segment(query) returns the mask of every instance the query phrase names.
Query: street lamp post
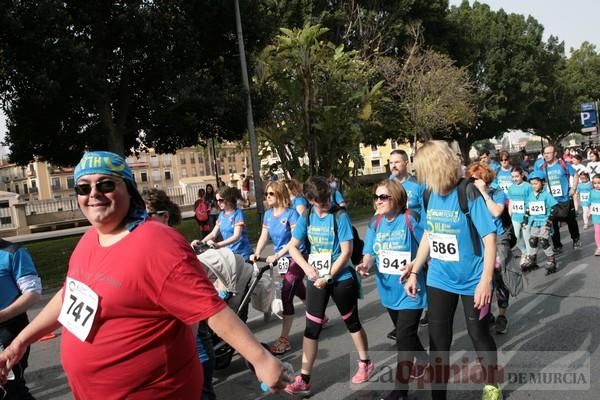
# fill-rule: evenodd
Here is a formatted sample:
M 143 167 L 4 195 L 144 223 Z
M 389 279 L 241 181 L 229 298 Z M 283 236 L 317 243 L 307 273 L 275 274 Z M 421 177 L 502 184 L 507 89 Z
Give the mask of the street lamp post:
M 241 19 L 239 5 L 239 0 L 234 0 L 235 4 L 236 24 L 241 67 L 243 84 L 247 94 L 247 123 L 250 145 L 252 166 L 255 188 L 256 204 L 259 222 L 262 222 L 262 218 L 264 213 L 263 198 L 263 190 L 258 158 L 257 144 L 253 116 L 251 96 L 247 68 L 244 43 L 243 38 Z

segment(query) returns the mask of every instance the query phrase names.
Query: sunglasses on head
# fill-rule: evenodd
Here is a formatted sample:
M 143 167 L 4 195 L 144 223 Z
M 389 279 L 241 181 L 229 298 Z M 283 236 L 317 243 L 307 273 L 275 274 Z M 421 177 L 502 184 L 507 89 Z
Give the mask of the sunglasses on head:
M 97 191 L 104 194 L 113 192 L 116 188 L 117 185 L 123 181 L 104 180 L 95 183 L 94 185 Z M 92 185 L 85 183 L 83 184 L 79 184 L 74 187 L 76 194 L 82 196 L 86 196 L 90 194 L 92 189 Z
M 376 201 L 378 200 L 385 201 L 391 198 L 391 196 L 386 194 L 382 194 L 380 195 L 374 194 L 373 196 L 373 200 Z
M 156 215 L 157 216 L 161 217 L 167 214 L 168 212 L 169 211 L 162 210 L 158 211 L 148 212 L 148 215 L 151 217 Z

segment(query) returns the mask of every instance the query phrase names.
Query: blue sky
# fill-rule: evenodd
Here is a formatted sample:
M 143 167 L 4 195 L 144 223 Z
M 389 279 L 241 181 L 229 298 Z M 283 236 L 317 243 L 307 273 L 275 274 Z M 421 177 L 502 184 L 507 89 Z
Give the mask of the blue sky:
M 570 47 L 579 48 L 582 42 L 587 41 L 596 45 L 597 49 L 600 48 L 600 36 L 598 32 L 600 13 L 600 1 L 596 0 L 481 0 L 478 2 L 488 4 L 494 10 L 503 9 L 507 12 L 533 16 L 545 27 L 544 34 L 545 40 L 551 34 L 564 41 L 566 54 L 570 55 Z M 449 0 L 450 6 L 462 4 L 462 0 Z M 472 4 L 474 0 L 468 0 Z
M 494 11 L 502 8 L 507 12 L 533 16 L 545 27 L 545 39 L 551 34 L 557 36 L 565 42 L 565 49 L 568 56 L 570 47 L 579 48 L 582 42 L 587 41 L 594 43 L 600 50 L 600 35 L 597 31 L 600 24 L 600 0 L 480 0 L 481 3 L 487 3 Z M 0 109 L 0 141 L 4 138 L 5 130 L 5 117 Z M 459 5 L 463 0 L 449 0 L 450 5 Z M 0 146 L 0 154 L 5 153 L 5 149 Z

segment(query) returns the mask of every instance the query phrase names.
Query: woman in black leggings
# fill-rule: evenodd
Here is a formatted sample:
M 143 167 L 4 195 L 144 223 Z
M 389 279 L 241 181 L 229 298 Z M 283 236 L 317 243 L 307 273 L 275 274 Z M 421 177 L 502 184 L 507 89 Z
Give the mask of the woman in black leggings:
M 309 395 L 311 388 L 310 381 L 312 369 L 317 356 L 319 335 L 325 320 L 325 311 L 330 297 L 332 297 L 347 327 L 359 356 L 358 370 L 352 378 L 352 383 L 359 384 L 367 381 L 375 369 L 369 358 L 367 336 L 360 322 L 358 312 L 358 299 L 360 291 L 360 285 L 350 259 L 352 251 L 352 227 L 348 214 L 344 211 L 330 213 L 330 186 L 324 177 L 310 177 L 304 185 L 304 193 L 311 206 L 306 216 L 298 220 L 294 229 L 289 252 L 293 259 L 304 271 L 308 278 L 306 296 L 306 327 L 304 332 L 302 364 L 300 373 L 291 384 L 287 386 L 286 391 L 294 395 Z M 300 243 L 307 239 L 310 245 L 308 263 L 299 249 Z
M 405 285 L 406 292 L 411 296 L 416 297 L 418 285 L 416 275 L 430 256 L 427 280 L 429 312 L 430 359 L 433 373 L 432 396 L 433 400 L 446 399 L 447 385 L 450 377 L 449 354 L 452 341 L 454 316 L 459 299 L 462 303 L 468 332 L 480 360 L 484 375 L 484 400 L 501 400 L 501 392 L 497 385 L 497 347 L 489 331 L 486 317 L 490 307 L 494 266 L 496 254 L 496 227 L 481 195 L 474 185 L 461 180 L 460 162 L 453 150 L 444 141 L 431 141 L 424 144 L 416 154 L 415 165 L 418 179 L 425 182 L 429 194 L 421 217 L 425 228 L 424 238 L 421 242 L 415 260 L 409 265 L 411 272 Z M 463 212 L 462 202 L 467 208 Z

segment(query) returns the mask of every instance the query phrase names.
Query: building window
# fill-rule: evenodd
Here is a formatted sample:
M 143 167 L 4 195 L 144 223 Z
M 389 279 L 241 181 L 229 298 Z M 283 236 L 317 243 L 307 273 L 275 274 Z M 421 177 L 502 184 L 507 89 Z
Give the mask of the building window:
M 147 171 L 141 171 L 140 174 L 141 182 L 148 182 L 148 176 Z
M 155 182 L 160 182 L 161 178 L 160 170 L 156 169 L 153 169 L 152 172 L 152 180 Z
M 168 167 L 171 166 L 172 158 L 171 154 L 164 154 L 163 156 L 162 154 L 163 164 Z
M 181 171 L 181 176 L 183 177 L 187 177 L 187 170 L 186 168 L 182 168 Z
M 391 147 L 393 150 L 397 149 L 398 146 L 396 141 L 392 140 L 391 143 Z
M 192 166 L 191 174 L 192 172 L 192 176 L 197 176 L 197 170 L 195 166 L 193 168 Z
M 190 155 L 190 162 L 191 164 L 195 164 L 196 162 L 195 155 L 196 154 L 192 153 Z
M 168 181 L 172 179 L 171 177 L 171 173 L 170 170 L 166 170 L 164 171 L 165 179 L 166 180 Z
M 155 168 L 159 166 L 159 161 L 157 156 L 156 155 L 152 155 L 151 158 L 150 165 Z
M 67 177 L 67 189 L 73 189 L 75 185 L 74 178 L 72 177 Z
M 35 180 L 31 180 L 30 183 L 31 183 L 31 187 L 30 189 L 32 193 L 37 193 L 38 191 L 37 185 L 37 181 Z
M 378 149 L 377 145 L 371 145 L 370 148 L 371 146 L 371 151 L 377 151 Z
M 371 164 L 372 168 L 379 168 L 380 166 L 380 160 L 378 159 L 376 160 L 371 160 Z
M 60 178 L 58 177 L 52 177 L 51 180 L 51 189 L 54 191 L 60 191 L 61 189 Z
M 180 153 L 180 163 L 181 165 L 185 165 L 186 163 L 185 153 Z
M 15 184 L 15 193 L 19 194 L 20 192 L 19 185 L 17 184 Z
M 23 183 L 23 192 L 24 194 L 28 194 L 29 190 L 28 189 L 27 183 Z

